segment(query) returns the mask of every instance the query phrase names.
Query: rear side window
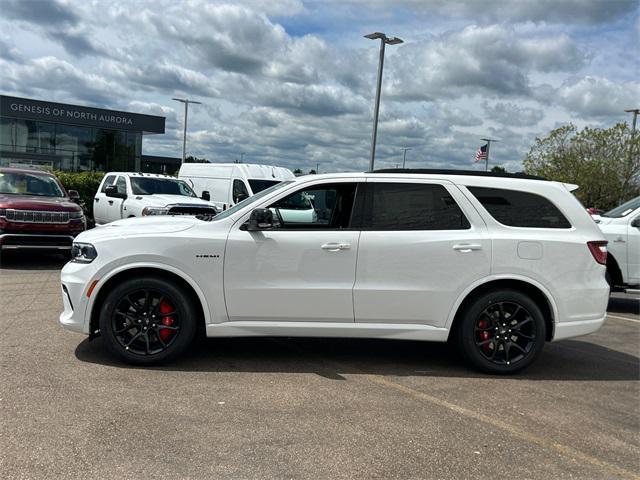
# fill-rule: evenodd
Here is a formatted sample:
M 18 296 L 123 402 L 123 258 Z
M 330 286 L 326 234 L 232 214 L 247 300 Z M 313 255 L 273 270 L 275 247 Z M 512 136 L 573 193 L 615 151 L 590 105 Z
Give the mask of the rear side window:
M 102 185 L 101 192 L 102 193 L 104 193 L 106 189 L 106 187 L 112 185 L 115 178 L 115 175 L 108 175 L 105 179 Z
M 555 205 L 545 198 L 536 194 L 512 190 L 477 187 L 467 187 L 494 219 L 504 225 L 517 227 L 534 228 L 570 228 L 571 224 Z
M 376 183 L 367 183 L 367 193 L 362 221 L 362 230 L 453 230 L 470 229 L 470 224 L 460 208 L 444 186 L 436 184 L 402 183 Z

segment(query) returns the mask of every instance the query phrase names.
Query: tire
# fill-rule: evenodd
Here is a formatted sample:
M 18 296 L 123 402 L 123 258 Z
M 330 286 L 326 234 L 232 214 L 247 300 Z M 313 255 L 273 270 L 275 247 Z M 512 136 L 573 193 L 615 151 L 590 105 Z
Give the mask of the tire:
M 109 351 L 115 356 L 128 363 L 138 365 L 149 365 L 160 364 L 175 359 L 187 349 L 193 340 L 196 330 L 197 315 L 189 294 L 173 282 L 154 277 L 140 277 L 129 279 L 118 285 L 108 293 L 101 307 L 99 322 L 101 334 Z
M 492 291 L 481 295 L 471 302 L 462 314 L 457 330 L 457 342 L 460 352 L 471 365 L 482 372 L 493 374 L 509 374 L 517 372 L 531 365 L 542 352 L 546 337 L 546 327 L 544 317 L 538 305 L 527 295 L 519 291 L 506 289 Z

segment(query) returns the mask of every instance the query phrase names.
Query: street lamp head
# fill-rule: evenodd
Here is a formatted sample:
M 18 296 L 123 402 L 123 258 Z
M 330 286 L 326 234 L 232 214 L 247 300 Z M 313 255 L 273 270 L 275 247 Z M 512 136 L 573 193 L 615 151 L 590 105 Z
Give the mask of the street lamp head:
M 172 98 L 172 100 L 177 101 L 184 103 L 187 101 L 184 99 L 176 98 Z
M 394 45 L 403 43 L 403 40 L 397 37 L 392 37 L 394 38 L 387 38 L 385 39 L 385 43 L 389 45 Z
M 366 38 L 374 40 L 377 39 L 386 39 L 386 37 L 384 33 L 379 32 L 375 32 L 364 36 Z
M 626 109 L 625 112 L 630 113 L 640 113 L 640 109 Z

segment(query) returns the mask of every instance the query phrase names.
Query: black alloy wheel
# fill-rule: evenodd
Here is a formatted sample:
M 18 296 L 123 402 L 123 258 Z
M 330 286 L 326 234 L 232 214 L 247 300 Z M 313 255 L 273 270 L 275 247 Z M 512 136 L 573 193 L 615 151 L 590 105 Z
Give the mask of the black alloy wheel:
M 471 364 L 486 373 L 513 373 L 529 366 L 541 353 L 546 337 L 545 321 L 542 312 L 536 303 L 524 293 L 513 290 L 501 290 L 484 294 L 473 301 L 466 309 L 457 330 L 458 343 L 462 353 Z
M 100 317 L 100 330 L 109 350 L 122 359 L 130 363 L 148 365 L 165 361 L 174 358 L 185 350 L 191 342 L 195 334 L 196 317 L 190 296 L 177 285 L 161 278 L 146 277 L 127 280 L 113 289 L 107 296 L 102 306 Z

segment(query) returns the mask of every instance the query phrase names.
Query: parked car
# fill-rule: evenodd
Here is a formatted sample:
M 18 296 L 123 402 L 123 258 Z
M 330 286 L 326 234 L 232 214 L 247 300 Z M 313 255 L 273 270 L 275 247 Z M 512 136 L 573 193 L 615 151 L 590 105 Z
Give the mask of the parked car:
M 9 250 L 40 250 L 70 253 L 74 237 L 86 228 L 86 220 L 79 202 L 78 192 L 71 190 L 68 193 L 55 176 L 47 172 L 37 170 L 10 168 L 0 168 L 0 254 Z
M 220 210 L 224 210 L 269 187 L 283 181 L 295 179 L 294 174 L 286 168 L 266 165 L 228 163 L 230 164 L 214 163 L 184 163 L 179 170 L 178 178 L 187 181 L 199 195 L 206 191 L 210 193 L 211 200 Z
M 612 289 L 623 290 L 635 290 L 640 289 L 640 196 L 639 196 L 603 214 L 593 217 L 596 222 L 609 242 L 608 246 L 607 269 L 607 279 Z
M 154 174 L 119 172 L 111 172 L 106 174 L 94 198 L 94 217 L 96 225 L 103 225 L 120 219 L 153 215 L 195 215 L 200 214 L 215 215 L 217 210 L 212 202 L 208 201 L 208 195 L 205 191 L 202 200 L 198 198 L 189 185 L 184 181 L 166 175 Z
M 160 218 L 119 222 L 82 234 L 74 243 L 74 258 L 61 271 L 64 307 L 59 321 L 70 330 L 103 337 L 105 345 L 115 356 L 135 364 L 152 364 L 173 359 L 187 349 L 201 324 L 209 337 L 246 336 L 304 336 L 378 338 L 440 341 L 455 340 L 463 355 L 481 371 L 509 374 L 530 365 L 541 353 L 545 343 L 598 331 L 605 319 L 609 288 L 605 279 L 606 239 L 566 185 L 519 175 L 503 176 L 424 170 L 399 173 L 381 172 L 313 175 L 280 182 L 208 220 L 191 217 Z M 323 199 L 327 212 L 302 221 L 283 221 L 279 211 L 299 196 Z

